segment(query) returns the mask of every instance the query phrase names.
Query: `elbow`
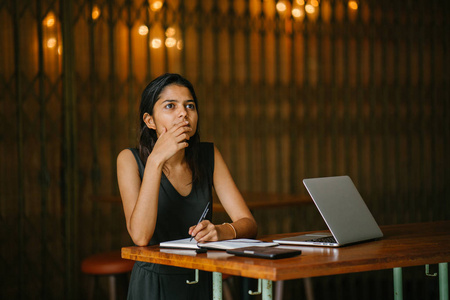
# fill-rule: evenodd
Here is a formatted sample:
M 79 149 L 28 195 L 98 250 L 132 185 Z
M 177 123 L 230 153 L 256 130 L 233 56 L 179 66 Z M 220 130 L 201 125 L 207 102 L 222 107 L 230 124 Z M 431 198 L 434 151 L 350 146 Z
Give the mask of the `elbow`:
M 139 233 L 135 232 L 132 231 L 130 227 L 128 230 L 128 231 L 131 238 L 133 242 L 136 246 L 148 246 L 149 243 L 152 237 L 152 234 Z
M 141 239 L 139 240 L 133 239 L 134 244 L 137 246 L 148 246 L 149 241 L 148 241 Z

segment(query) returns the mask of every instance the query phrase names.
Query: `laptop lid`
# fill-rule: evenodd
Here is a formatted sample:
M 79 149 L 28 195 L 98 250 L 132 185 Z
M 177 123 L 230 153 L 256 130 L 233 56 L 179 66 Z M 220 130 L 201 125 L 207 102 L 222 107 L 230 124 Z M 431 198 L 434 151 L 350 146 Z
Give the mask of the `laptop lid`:
M 322 244 L 311 242 L 312 245 L 333 246 L 339 246 L 382 237 L 383 235 L 379 227 L 349 176 L 338 176 L 334 177 L 329 177 L 304 179 L 303 182 L 325 222 L 337 242 L 336 244 L 330 243 L 322 243 Z M 297 236 L 290 239 L 298 242 L 286 242 L 290 244 L 308 245 L 309 238 Z M 284 243 L 281 239 L 275 242 Z

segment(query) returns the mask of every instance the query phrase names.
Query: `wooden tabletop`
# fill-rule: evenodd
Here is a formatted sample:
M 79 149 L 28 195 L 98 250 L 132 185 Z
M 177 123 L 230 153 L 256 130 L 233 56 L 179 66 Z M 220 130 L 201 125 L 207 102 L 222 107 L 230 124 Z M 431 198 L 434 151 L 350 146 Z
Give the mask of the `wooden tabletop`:
M 301 256 L 291 258 L 274 260 L 240 257 L 229 255 L 222 251 L 209 251 L 203 254 L 196 254 L 194 250 L 162 249 L 158 246 L 140 247 L 122 247 L 122 257 L 135 260 L 222 273 L 253 278 L 261 278 L 275 281 L 358 272 L 440 263 L 450 261 L 450 221 L 440 221 L 438 222 L 383 226 L 384 237 L 380 240 L 351 245 L 340 248 L 314 247 L 300 247 L 303 252 Z M 291 234 L 280 234 L 263 237 L 262 240 L 267 240 L 299 234 L 300 233 Z

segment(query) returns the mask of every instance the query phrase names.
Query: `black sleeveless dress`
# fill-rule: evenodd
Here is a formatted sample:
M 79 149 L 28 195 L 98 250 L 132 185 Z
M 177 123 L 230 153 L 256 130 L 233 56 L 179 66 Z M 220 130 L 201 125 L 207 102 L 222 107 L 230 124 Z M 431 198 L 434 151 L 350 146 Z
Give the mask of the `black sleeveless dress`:
M 212 143 L 200 143 L 200 153 L 201 167 L 203 171 L 202 181 L 193 185 L 191 193 L 187 196 L 183 196 L 178 193 L 164 174 L 162 174 L 159 194 L 157 219 L 155 231 L 149 245 L 154 245 L 166 241 L 180 239 L 189 237 L 188 231 L 189 227 L 196 224 L 208 202 L 212 205 L 212 190 L 214 166 L 214 147 Z M 142 262 L 136 262 L 132 271 L 129 285 L 128 296 L 129 300 L 141 299 L 152 300 L 205 299 L 212 299 L 212 273 L 200 271 L 198 284 L 187 284 L 186 280 L 192 281 L 195 277 L 195 270 Z M 141 160 L 137 149 L 131 149 L 138 163 L 141 180 L 144 173 L 144 166 Z M 208 213 L 206 219 L 212 220 L 212 208 Z

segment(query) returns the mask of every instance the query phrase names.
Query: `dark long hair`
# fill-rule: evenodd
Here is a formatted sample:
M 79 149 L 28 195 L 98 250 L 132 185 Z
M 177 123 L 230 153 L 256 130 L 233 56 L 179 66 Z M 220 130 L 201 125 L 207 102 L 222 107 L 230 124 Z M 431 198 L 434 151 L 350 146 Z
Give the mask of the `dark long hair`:
M 150 155 L 157 140 L 157 135 L 155 130 L 148 128 L 143 119 L 145 113 L 152 115 L 154 106 L 159 99 L 162 91 L 169 85 L 177 85 L 185 87 L 189 90 L 192 96 L 198 113 L 198 101 L 192 84 L 185 78 L 178 74 L 167 73 L 158 77 L 149 83 L 142 93 L 140 107 L 140 126 L 139 149 L 140 156 L 143 163 L 145 165 L 149 155 Z M 197 129 L 194 135 L 189 140 L 189 146 L 185 149 L 186 160 L 191 170 L 193 177 L 193 183 L 201 179 L 201 169 L 199 163 L 200 135 L 199 137 L 199 123 L 197 120 Z

